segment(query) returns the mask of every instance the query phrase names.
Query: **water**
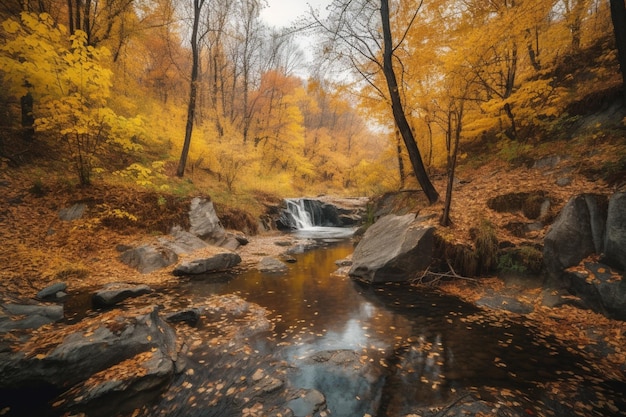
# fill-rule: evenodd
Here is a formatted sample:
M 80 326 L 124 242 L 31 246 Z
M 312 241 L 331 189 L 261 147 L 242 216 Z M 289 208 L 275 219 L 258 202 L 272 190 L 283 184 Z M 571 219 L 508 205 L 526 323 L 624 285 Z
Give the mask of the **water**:
M 621 415 L 626 406 L 621 393 L 626 387 L 623 383 L 603 379 L 584 356 L 574 354 L 548 335 L 542 334 L 527 321 L 504 319 L 454 298 L 433 291 L 401 285 L 363 286 L 345 277 L 332 274 L 337 268 L 335 261 L 344 258 L 353 251 L 352 243 L 346 241 L 296 256 L 296 261 L 285 274 L 263 274 L 254 270 L 219 280 L 186 281 L 173 290 L 183 299 L 234 293 L 271 311 L 276 326 L 274 332 L 257 340 L 254 346 L 258 356 L 286 362 L 292 369 L 286 377 L 290 388 L 316 389 L 324 393 L 331 416 L 402 416 L 430 407 L 441 406 L 468 392 L 477 397 L 500 401 L 521 415 L 572 415 L 572 409 L 562 404 L 576 399 L 587 408 L 576 407 L 580 415 Z M 348 365 L 337 365 L 327 359 L 339 350 Z M 225 409 L 216 414 L 206 410 L 204 415 L 228 415 Z M 219 372 L 229 372 L 225 365 Z

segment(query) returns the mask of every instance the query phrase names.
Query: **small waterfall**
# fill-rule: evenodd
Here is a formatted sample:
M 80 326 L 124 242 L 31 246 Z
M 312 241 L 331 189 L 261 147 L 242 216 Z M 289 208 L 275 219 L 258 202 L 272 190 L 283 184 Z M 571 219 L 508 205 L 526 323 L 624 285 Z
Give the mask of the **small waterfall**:
M 288 216 L 289 224 L 295 229 L 306 229 L 310 228 L 314 226 L 314 220 L 312 214 L 307 210 L 306 203 L 307 200 L 303 199 L 286 199 L 287 209 L 285 214 Z
M 353 234 L 354 228 L 347 227 L 343 222 L 337 207 L 319 200 L 308 198 L 299 198 L 295 199 L 285 199 L 285 205 L 281 212 L 280 216 L 276 221 L 277 228 L 280 230 L 297 232 L 301 236 L 318 239 L 341 239 L 349 237 Z

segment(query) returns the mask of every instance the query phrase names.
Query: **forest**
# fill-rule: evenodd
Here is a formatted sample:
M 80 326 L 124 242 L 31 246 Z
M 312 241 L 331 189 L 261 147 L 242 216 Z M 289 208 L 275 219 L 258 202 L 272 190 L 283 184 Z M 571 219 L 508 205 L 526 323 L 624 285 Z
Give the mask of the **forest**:
M 20 2 L 2 1 L 0 7 L 1 30 L 0 71 L 2 75 L 0 155 L 4 164 L 13 165 L 28 155 L 46 155 L 49 163 L 45 170 L 80 186 L 103 180 L 169 192 L 194 184 L 216 195 L 253 195 L 260 192 L 283 196 L 320 194 L 369 195 L 416 185 L 414 157 L 406 139 L 414 142 L 425 171 L 432 176 L 446 171 L 482 147 L 507 160 L 526 148 L 539 146 L 562 134 L 589 108 L 617 97 L 622 83 L 609 1 L 597 0 L 463 0 L 387 1 L 387 32 L 381 24 L 380 2 L 336 0 L 323 11 L 311 7 L 307 14 L 281 29 L 268 26 L 260 17 L 266 3 L 258 0 L 176 2 L 169 0 L 44 0 Z M 398 124 L 393 110 L 401 105 L 404 124 Z M 387 85 L 386 67 L 394 74 L 395 88 Z

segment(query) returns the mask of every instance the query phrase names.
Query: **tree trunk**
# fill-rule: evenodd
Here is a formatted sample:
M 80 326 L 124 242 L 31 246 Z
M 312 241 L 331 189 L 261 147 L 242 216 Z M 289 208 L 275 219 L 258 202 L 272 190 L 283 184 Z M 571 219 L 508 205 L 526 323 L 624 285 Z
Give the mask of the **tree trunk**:
M 381 6 L 380 11 L 382 23 L 384 45 L 383 56 L 383 70 L 386 80 L 392 104 L 392 111 L 396 125 L 402 137 L 406 147 L 413 170 L 419 183 L 431 204 L 435 203 L 439 198 L 438 193 L 432 184 L 425 169 L 420 152 L 403 109 L 396 76 L 393 67 L 392 59 L 393 51 L 393 47 L 389 15 L 389 7 L 388 0 L 381 0 Z
M 619 63 L 623 81 L 622 87 L 623 101 L 623 105 L 626 106 L 626 6 L 624 0 L 610 0 L 611 12 L 611 16 L 614 28 Z
M 447 144 L 448 159 L 447 161 L 448 181 L 446 191 L 446 196 L 444 206 L 444 211 L 440 223 L 442 226 L 446 227 L 450 225 L 450 216 L 451 204 L 458 151 L 462 127 L 463 107 L 461 104 L 461 110 L 448 113 Z
M 176 175 L 181 178 L 184 176 L 192 135 L 195 116 L 197 93 L 197 83 L 199 71 L 199 54 L 198 33 L 200 13 L 205 0 L 194 0 L 194 17 L 191 40 L 192 52 L 192 66 L 190 88 L 189 100 L 188 104 L 185 137 Z
M 402 157 L 401 140 L 401 136 L 396 129 L 396 151 L 397 155 L 400 184 L 400 189 L 403 189 L 405 186 L 406 175 L 404 167 L 404 162 Z

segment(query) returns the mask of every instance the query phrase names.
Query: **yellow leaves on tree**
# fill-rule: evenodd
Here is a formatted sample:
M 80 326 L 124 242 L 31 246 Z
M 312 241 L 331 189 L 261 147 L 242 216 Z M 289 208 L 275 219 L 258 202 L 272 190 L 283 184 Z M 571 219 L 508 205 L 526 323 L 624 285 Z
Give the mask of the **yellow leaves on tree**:
M 139 118 L 128 119 L 119 116 L 106 104 L 110 96 L 111 73 L 101 62 L 108 57 L 107 49 L 88 46 L 85 32 L 79 31 L 68 37 L 65 27 L 56 24 L 48 14 L 37 15 L 23 12 L 20 21 L 6 20 L 2 26 L 8 40 L 0 49 L 0 63 L 4 71 L 4 76 L 11 86 L 11 93 L 17 97 L 30 93 L 36 101 L 33 110 L 37 131 L 47 132 L 64 143 L 68 159 L 81 184 L 89 185 L 94 169 L 98 167 L 99 159 L 113 144 L 125 151 L 137 150 L 138 146 L 130 140 L 141 133 L 141 122 Z

